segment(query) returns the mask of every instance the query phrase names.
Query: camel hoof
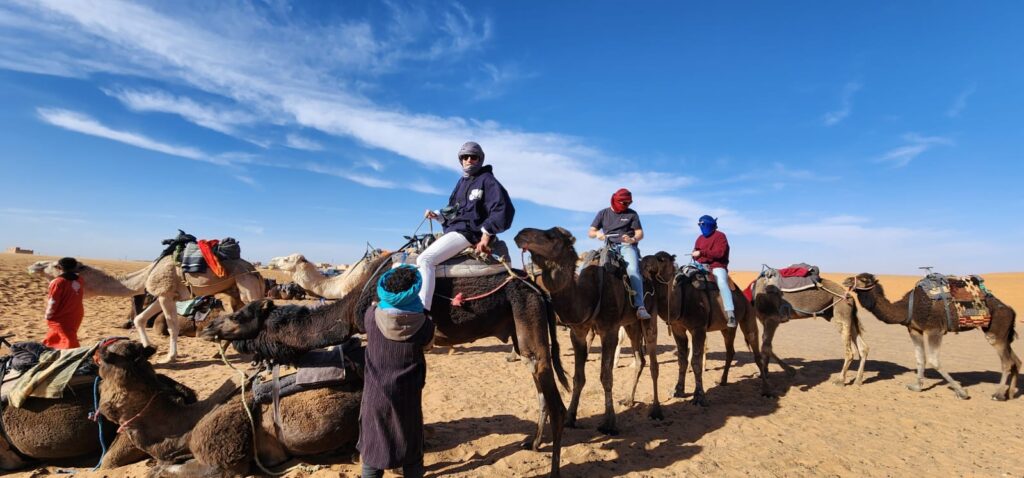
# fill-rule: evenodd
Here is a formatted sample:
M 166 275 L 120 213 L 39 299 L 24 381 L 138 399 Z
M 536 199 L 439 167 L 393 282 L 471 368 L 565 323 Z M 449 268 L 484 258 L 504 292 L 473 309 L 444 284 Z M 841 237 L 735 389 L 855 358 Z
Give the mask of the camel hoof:
M 623 407 L 629 408 L 633 406 L 634 406 L 635 402 L 632 400 L 624 399 L 619 401 L 619 405 Z
M 971 399 L 970 398 L 969 394 L 965 391 L 961 390 L 956 390 L 955 393 L 958 399 L 965 400 Z
M 617 428 L 613 426 L 607 426 L 601 425 L 603 426 L 598 427 L 598 431 L 606 435 L 611 436 L 616 436 L 620 433 Z
M 833 385 L 841 387 L 845 387 L 846 385 L 845 381 L 841 379 L 836 379 L 831 382 Z
M 774 391 L 770 390 L 762 390 L 761 395 L 762 397 L 767 398 L 778 398 L 778 396 Z
M 509 353 L 506 357 L 506 361 L 511 363 L 512 362 L 517 362 L 521 360 L 520 356 L 514 353 Z
M 663 421 L 664 417 L 661 407 L 656 407 L 651 410 L 648 415 L 649 419 Z
M 574 429 L 578 429 L 580 428 L 578 425 L 575 417 L 571 417 L 573 418 L 567 418 L 565 421 L 564 426 L 568 428 Z
M 922 390 L 921 385 L 918 383 L 909 383 L 911 384 L 906 384 L 906 388 L 911 391 L 917 392 L 921 392 Z
M 858 379 L 853 383 L 857 386 L 862 386 L 864 381 L 862 380 L 864 379 Z
M 540 450 L 539 449 L 539 444 L 535 447 L 534 441 L 529 439 L 524 441 L 520 444 L 522 450 L 536 451 Z
M 169 355 L 157 361 L 159 362 L 156 363 L 163 364 L 169 364 L 177 362 L 177 358 L 179 358 L 175 355 Z
M 676 390 L 673 395 L 674 397 L 679 398 L 686 398 L 690 396 L 691 395 L 681 390 Z
M 789 377 L 795 377 L 797 374 L 797 370 L 795 369 L 789 368 L 791 369 L 786 369 L 785 372 Z
M 1004 393 L 996 393 L 991 396 L 991 399 L 995 401 L 1007 401 L 1008 399 L 1007 395 Z
M 696 396 L 690 401 L 691 405 L 703 407 L 708 407 L 709 403 L 703 395 L 698 395 L 700 396 Z

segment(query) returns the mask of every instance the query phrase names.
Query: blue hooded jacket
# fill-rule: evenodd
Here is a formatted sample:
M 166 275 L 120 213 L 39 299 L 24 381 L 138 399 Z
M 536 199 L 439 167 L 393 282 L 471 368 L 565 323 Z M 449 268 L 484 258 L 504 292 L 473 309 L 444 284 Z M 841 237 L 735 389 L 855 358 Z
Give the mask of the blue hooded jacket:
M 493 175 L 491 165 L 482 167 L 476 175 L 460 178 L 447 204 L 455 209 L 453 214 L 444 220 L 444 232 L 459 232 L 472 244 L 479 242 L 484 228 L 492 236 L 502 233 L 510 228 L 515 214 L 515 209 L 507 192 Z

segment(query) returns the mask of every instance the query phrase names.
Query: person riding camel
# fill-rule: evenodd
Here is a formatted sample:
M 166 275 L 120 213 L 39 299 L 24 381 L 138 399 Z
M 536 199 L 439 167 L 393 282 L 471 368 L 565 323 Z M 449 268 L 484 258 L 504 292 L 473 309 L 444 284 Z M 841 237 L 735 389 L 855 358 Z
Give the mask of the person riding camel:
M 651 318 L 643 303 L 644 294 L 642 279 L 639 272 L 640 254 L 637 243 L 643 239 L 644 235 L 638 214 L 630 206 L 632 202 L 632 196 L 629 190 L 622 188 L 617 191 L 611 196 L 611 206 L 598 212 L 588 232 L 588 237 L 603 241 L 608 241 L 613 249 L 617 250 L 626 263 L 626 271 L 631 287 L 635 293 L 633 300 L 639 319 L 646 320 Z
M 695 261 L 707 267 L 715 277 L 722 299 L 727 318 L 727 326 L 734 329 L 737 325 L 733 298 L 729 287 L 728 268 L 730 247 L 726 235 L 718 230 L 717 219 L 705 214 L 699 218 L 698 224 L 702 234 L 697 237 L 692 255 Z
M 440 220 L 444 234 L 424 250 L 417 258 L 417 265 L 423 281 L 420 297 L 427 312 L 431 309 L 435 286 L 435 266 L 455 256 L 471 245 L 480 253 L 489 253 L 492 237 L 509 229 L 514 217 L 515 209 L 507 192 L 494 176 L 490 165 L 484 166 L 485 153 L 477 142 L 466 142 L 459 150 L 458 157 L 463 173 L 456 185 L 445 208 L 437 211 L 427 210 L 424 217 Z
M 83 303 L 84 291 L 83 282 L 75 271 L 80 267 L 78 261 L 71 257 L 65 257 L 58 260 L 57 267 L 62 273 L 50 282 L 48 289 L 45 319 L 49 330 L 42 342 L 45 346 L 57 349 L 79 348 L 80 344 L 77 337 L 77 333 L 84 316 L 84 307 Z

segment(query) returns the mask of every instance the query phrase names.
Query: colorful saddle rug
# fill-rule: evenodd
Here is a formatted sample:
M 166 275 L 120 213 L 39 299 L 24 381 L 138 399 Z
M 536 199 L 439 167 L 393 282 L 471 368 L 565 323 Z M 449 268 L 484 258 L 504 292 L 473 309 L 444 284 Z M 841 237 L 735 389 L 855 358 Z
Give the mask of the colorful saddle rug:
M 985 300 L 993 294 L 984 286 L 984 279 L 976 275 L 966 276 L 946 276 L 939 274 L 930 274 L 917 283 L 917 287 L 921 288 L 930 300 L 942 300 L 945 304 L 948 328 L 955 331 L 961 328 L 987 327 L 991 321 L 991 313 Z

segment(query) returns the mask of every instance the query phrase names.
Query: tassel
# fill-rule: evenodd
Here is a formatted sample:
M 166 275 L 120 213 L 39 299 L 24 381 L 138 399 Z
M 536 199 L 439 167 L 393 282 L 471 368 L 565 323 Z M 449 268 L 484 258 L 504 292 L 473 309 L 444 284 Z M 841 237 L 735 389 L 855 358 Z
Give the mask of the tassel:
M 461 293 L 457 293 L 455 297 L 451 300 L 452 307 L 461 307 L 464 300 L 463 294 L 460 292 Z

